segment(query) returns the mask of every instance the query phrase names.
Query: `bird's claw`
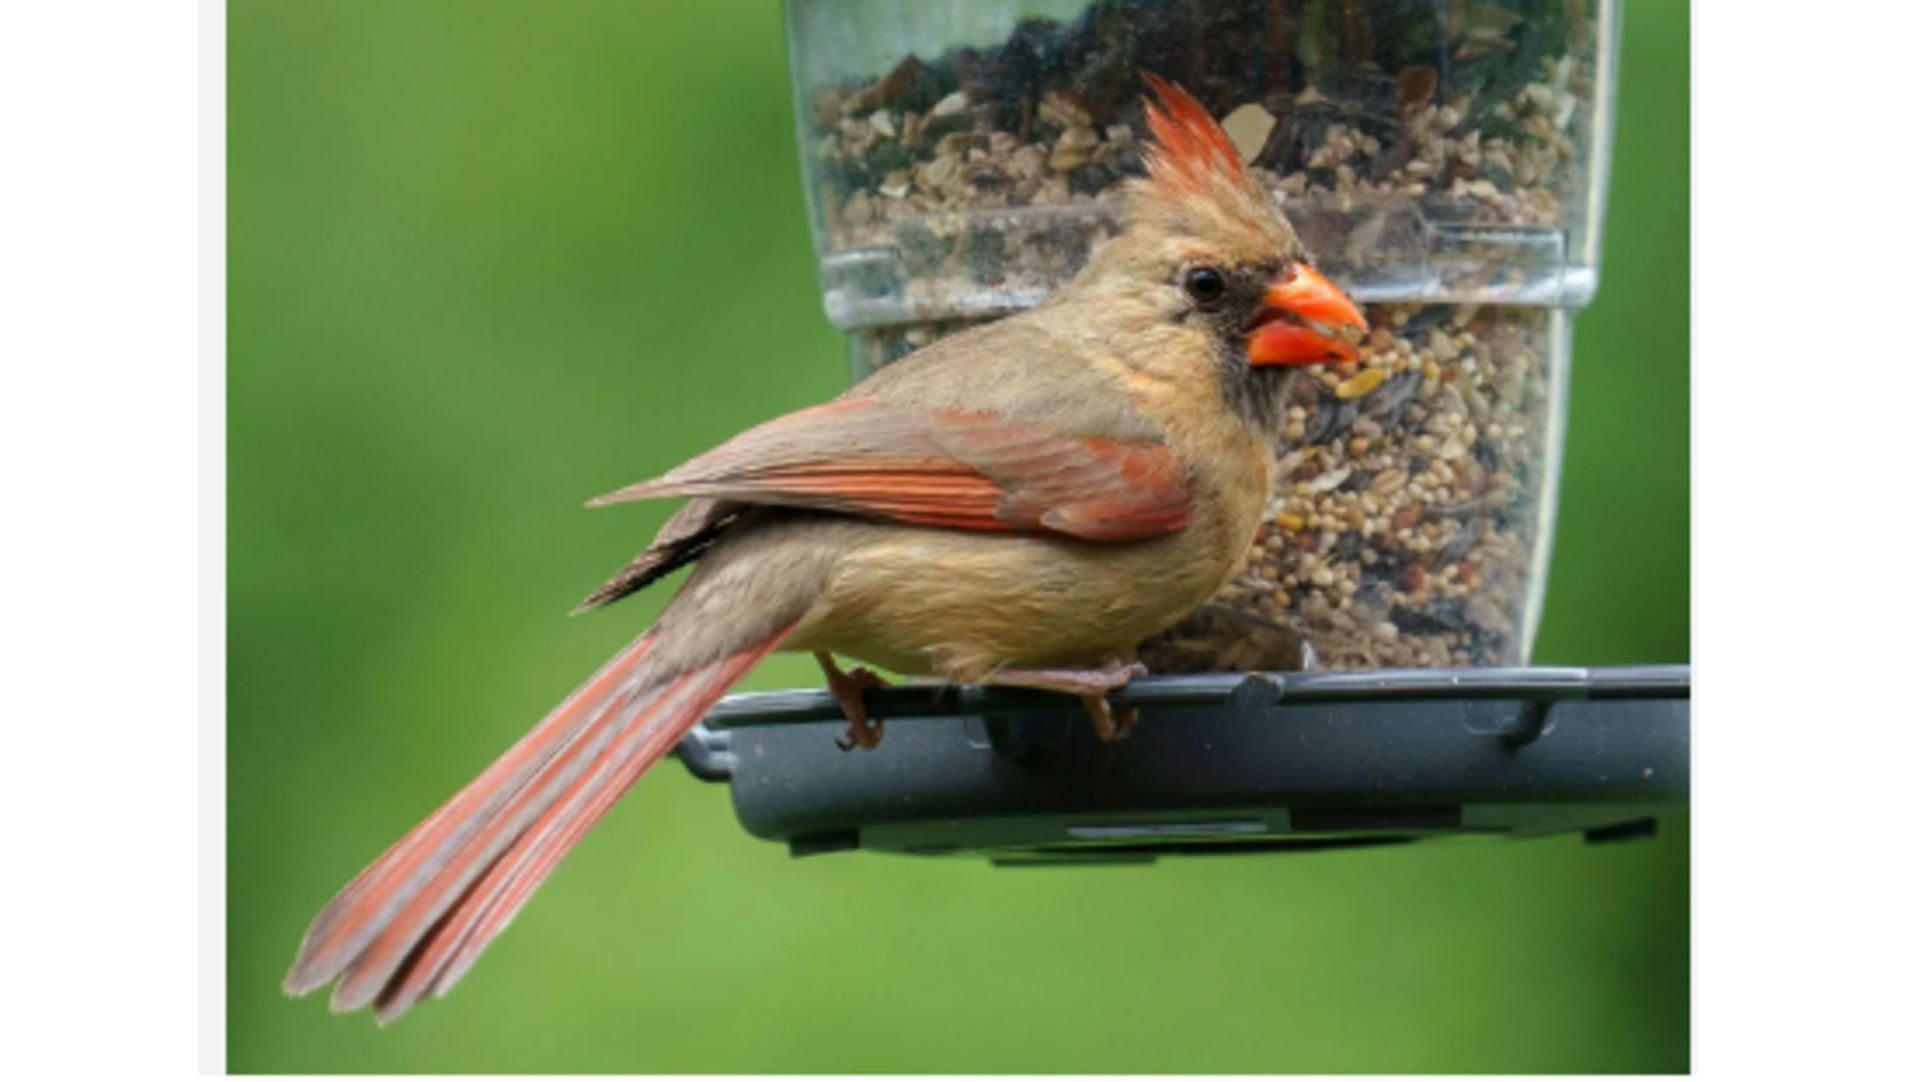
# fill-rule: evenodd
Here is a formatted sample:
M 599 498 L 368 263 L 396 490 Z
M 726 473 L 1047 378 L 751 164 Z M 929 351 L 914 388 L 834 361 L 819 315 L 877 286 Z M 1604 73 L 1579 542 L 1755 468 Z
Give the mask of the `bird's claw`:
M 1103 742 L 1109 742 L 1126 739 L 1138 723 L 1138 709 L 1130 705 L 1114 707 L 1103 692 L 1102 694 L 1083 696 L 1082 701 L 1091 718 L 1096 736 Z
M 817 652 L 816 657 L 826 676 L 829 691 L 839 703 L 849 722 L 846 734 L 835 741 L 841 751 L 872 750 L 878 747 L 884 735 L 884 720 L 870 716 L 862 697 L 868 688 L 890 686 L 889 682 L 866 667 L 857 667 L 849 671 L 841 670 L 828 654 Z
M 850 718 L 846 734 L 835 739 L 836 746 L 843 751 L 851 751 L 857 748 L 864 750 L 872 750 L 878 747 L 884 735 L 884 719 Z
M 999 685 L 1038 688 L 1079 695 L 1091 719 L 1096 735 L 1104 742 L 1125 739 L 1138 722 L 1138 710 L 1131 706 L 1113 706 L 1107 698 L 1110 692 L 1124 687 L 1133 679 L 1147 675 L 1148 671 L 1143 663 L 1112 657 L 1096 668 L 1082 669 L 1021 670 L 1004 669 L 995 671 L 987 677 L 987 682 Z

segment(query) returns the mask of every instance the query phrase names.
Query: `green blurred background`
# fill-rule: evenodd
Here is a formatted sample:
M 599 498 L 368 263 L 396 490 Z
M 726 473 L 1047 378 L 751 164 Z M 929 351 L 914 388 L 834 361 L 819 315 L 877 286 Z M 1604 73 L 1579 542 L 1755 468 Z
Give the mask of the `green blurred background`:
M 778 5 L 769 0 L 718 3 L 237 0 L 229 6 L 229 1068 L 235 1071 L 1035 1072 L 1682 1071 L 1688 1062 L 1688 838 L 1683 818 L 1654 842 L 1593 848 L 1572 840 L 1175 863 L 1140 869 L 997 871 L 984 865 L 857 856 L 795 861 L 737 828 L 725 793 L 668 764 L 588 839 L 456 993 L 386 1030 L 277 990 L 305 924 L 336 888 L 507 745 L 658 611 L 664 591 L 580 620 L 563 613 L 642 544 L 669 509 L 644 505 L 585 514 L 582 499 L 648 475 L 757 421 L 837 393 L 846 381 L 843 346 L 821 314 L 800 196 Z M 1570 447 L 1540 663 L 1583 664 L 1688 660 L 1688 8 L 1682 3 L 1638 3 L 1628 12 L 1604 289 L 1578 325 Z M 748 688 L 818 684 L 811 662 L 777 658 Z

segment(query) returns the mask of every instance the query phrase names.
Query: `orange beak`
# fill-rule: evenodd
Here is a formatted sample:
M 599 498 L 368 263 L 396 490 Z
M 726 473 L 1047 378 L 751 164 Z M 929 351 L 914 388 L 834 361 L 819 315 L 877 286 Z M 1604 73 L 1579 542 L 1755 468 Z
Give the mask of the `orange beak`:
M 1264 307 L 1248 331 L 1247 346 L 1249 361 L 1255 365 L 1299 365 L 1356 360 L 1359 351 L 1339 332 L 1345 328 L 1364 334 L 1369 328 L 1359 308 L 1325 277 L 1303 263 L 1292 264 L 1286 276 L 1267 290 Z

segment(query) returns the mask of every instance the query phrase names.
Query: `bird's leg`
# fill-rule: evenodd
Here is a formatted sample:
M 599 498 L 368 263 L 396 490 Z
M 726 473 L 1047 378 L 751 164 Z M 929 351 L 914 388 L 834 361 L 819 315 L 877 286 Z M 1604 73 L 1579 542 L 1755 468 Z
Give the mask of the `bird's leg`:
M 884 732 L 884 720 L 870 717 L 862 697 L 867 688 L 889 686 L 888 682 L 866 667 L 856 667 L 850 672 L 841 670 L 828 652 L 816 651 L 815 656 L 827 679 L 828 689 L 840 704 L 849 721 L 847 734 L 835 742 L 845 752 L 857 747 L 867 751 L 878 747 Z
M 1042 669 L 1034 670 L 1000 669 L 987 676 L 983 683 L 1058 691 L 1080 696 L 1092 720 L 1096 734 L 1102 741 L 1123 740 L 1137 723 L 1138 711 L 1130 706 L 1114 707 L 1107 698 L 1108 692 L 1126 686 L 1133 678 L 1146 675 L 1148 670 L 1143 664 L 1114 657 L 1094 669 Z

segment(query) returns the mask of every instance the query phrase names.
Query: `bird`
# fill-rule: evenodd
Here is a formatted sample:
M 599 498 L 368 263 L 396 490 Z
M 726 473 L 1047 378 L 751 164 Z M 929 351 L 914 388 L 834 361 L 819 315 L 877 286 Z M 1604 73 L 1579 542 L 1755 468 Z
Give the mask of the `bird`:
M 1312 263 L 1276 203 L 1258 184 L 1213 116 L 1185 90 L 1148 74 L 1146 174 L 1129 182 L 1121 228 L 1066 285 L 1029 310 L 937 341 L 862 380 L 836 399 L 766 422 L 658 477 L 591 500 L 589 507 L 672 497 L 686 500 L 645 550 L 580 605 L 601 608 L 692 565 L 660 617 L 487 769 L 345 886 L 308 927 L 284 987 L 297 997 L 331 985 L 335 1012 L 370 1007 L 382 1025 L 455 986 L 580 837 L 739 680 L 774 651 L 814 653 L 850 722 L 842 748 L 874 748 L 885 729 L 863 704 L 881 669 L 911 677 L 1044 689 L 1080 696 L 1101 739 L 1122 738 L 1135 719 L 1106 696 L 1145 672 L 1133 650 L 1201 605 L 1242 569 L 1267 499 L 1283 393 L 1303 365 L 1356 359 L 1365 316 Z M 835 656 L 864 663 L 846 672 Z

